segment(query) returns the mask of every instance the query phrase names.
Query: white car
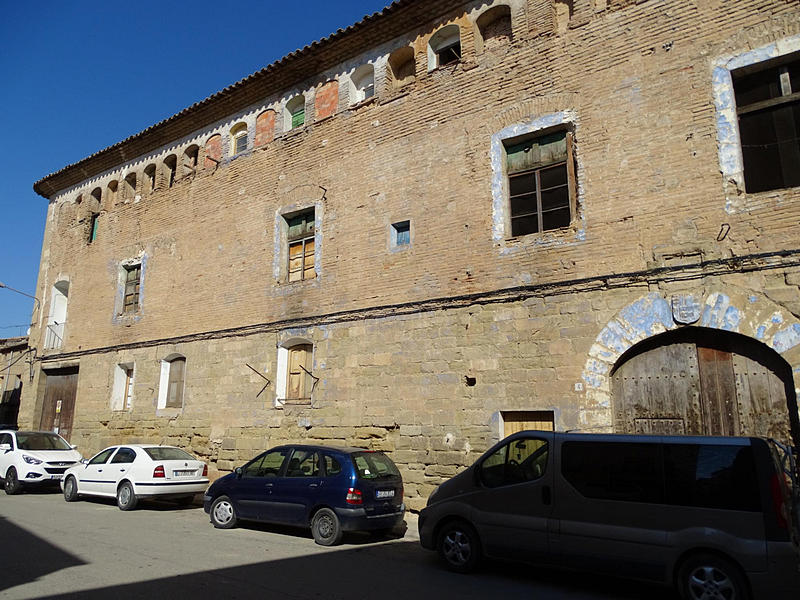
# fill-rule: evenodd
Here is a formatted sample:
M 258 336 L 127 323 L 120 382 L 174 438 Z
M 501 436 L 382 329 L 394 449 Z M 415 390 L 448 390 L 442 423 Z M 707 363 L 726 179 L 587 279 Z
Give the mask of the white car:
M 6 493 L 11 495 L 20 493 L 25 487 L 32 486 L 56 485 L 68 468 L 79 463 L 82 457 L 78 451 L 58 434 L 51 432 L 1 430 L 0 435 L 0 478 L 3 482 Z
M 189 505 L 197 493 L 203 492 L 208 484 L 208 465 L 178 447 L 140 444 L 127 444 L 106 448 L 90 459 L 68 469 L 61 484 L 66 502 L 73 502 L 81 496 L 116 497 L 118 507 L 122 510 L 131 510 L 135 508 L 140 498 L 170 498 Z

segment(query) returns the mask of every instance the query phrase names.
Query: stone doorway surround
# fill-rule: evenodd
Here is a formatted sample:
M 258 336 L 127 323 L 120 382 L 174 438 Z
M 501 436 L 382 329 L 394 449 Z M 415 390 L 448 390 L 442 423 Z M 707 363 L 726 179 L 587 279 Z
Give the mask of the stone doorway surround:
M 584 392 L 580 407 L 578 428 L 589 431 L 613 431 L 613 398 L 611 388 L 611 373 L 622 355 L 636 344 L 656 335 L 689 325 L 739 333 L 759 341 L 778 353 L 791 367 L 796 395 L 800 386 L 800 320 L 789 311 L 757 292 L 728 289 L 726 293 L 715 291 L 705 295 L 697 293 L 679 293 L 666 295 L 656 292 L 649 293 L 621 309 L 600 332 L 590 350 L 583 372 Z M 795 425 L 800 417 L 795 414 Z M 795 439 L 800 432 L 794 431 Z

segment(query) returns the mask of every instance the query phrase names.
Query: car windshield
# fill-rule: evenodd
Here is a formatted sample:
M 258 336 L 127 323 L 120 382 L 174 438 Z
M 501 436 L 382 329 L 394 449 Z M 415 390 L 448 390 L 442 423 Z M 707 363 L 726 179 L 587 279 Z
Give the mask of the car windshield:
M 20 449 L 32 451 L 39 450 L 71 450 L 71 447 L 65 440 L 55 433 L 33 432 L 29 433 L 17 433 L 17 444 Z
M 196 460 L 193 456 L 183 450 L 175 447 L 150 447 L 143 450 L 150 456 L 150 458 L 156 461 L 165 460 Z
M 367 479 L 374 479 L 400 477 L 400 473 L 392 461 L 385 454 L 378 452 L 360 452 L 352 455 L 353 461 L 357 469 L 360 478 Z

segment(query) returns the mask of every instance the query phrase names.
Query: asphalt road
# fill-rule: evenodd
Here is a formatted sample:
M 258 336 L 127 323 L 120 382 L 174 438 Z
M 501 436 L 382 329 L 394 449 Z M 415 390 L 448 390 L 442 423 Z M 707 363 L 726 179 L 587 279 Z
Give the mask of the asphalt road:
M 411 515 L 405 536 L 377 541 L 366 535 L 350 534 L 335 549 L 317 546 L 306 531 L 255 525 L 229 530 L 215 530 L 200 507 L 178 508 L 168 503 L 142 503 L 137 511 L 121 512 L 112 500 L 85 500 L 68 504 L 58 493 L 31 493 L 9 497 L 0 491 L 0 599 L 46 598 L 119 599 L 129 598 L 168 599 L 234 598 L 329 599 L 444 599 L 525 598 L 584 600 L 636 599 L 671 600 L 674 596 L 663 588 L 581 574 L 539 570 L 512 564 L 486 564 L 478 574 L 465 576 L 450 573 L 440 566 L 435 554 L 422 550 L 418 543 L 415 518 Z

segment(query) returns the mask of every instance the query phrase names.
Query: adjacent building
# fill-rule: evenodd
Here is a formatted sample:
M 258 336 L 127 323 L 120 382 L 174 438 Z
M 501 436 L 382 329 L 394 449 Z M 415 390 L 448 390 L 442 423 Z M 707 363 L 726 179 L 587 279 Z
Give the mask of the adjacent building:
M 408 506 L 420 509 L 433 486 L 473 461 L 492 441 L 520 428 L 659 433 L 756 434 L 800 441 L 797 395 L 800 367 L 800 5 L 783 0 L 685 2 L 677 0 L 398 0 L 380 12 L 289 55 L 158 124 L 40 180 L 33 187 L 49 204 L 36 296 L 43 300 L 29 337 L 38 357 L 22 396 L 20 424 L 61 431 L 86 454 L 122 440 L 169 442 L 185 447 L 209 461 L 212 471 L 227 472 L 260 450 L 286 441 L 311 440 L 388 450 L 404 472 Z

